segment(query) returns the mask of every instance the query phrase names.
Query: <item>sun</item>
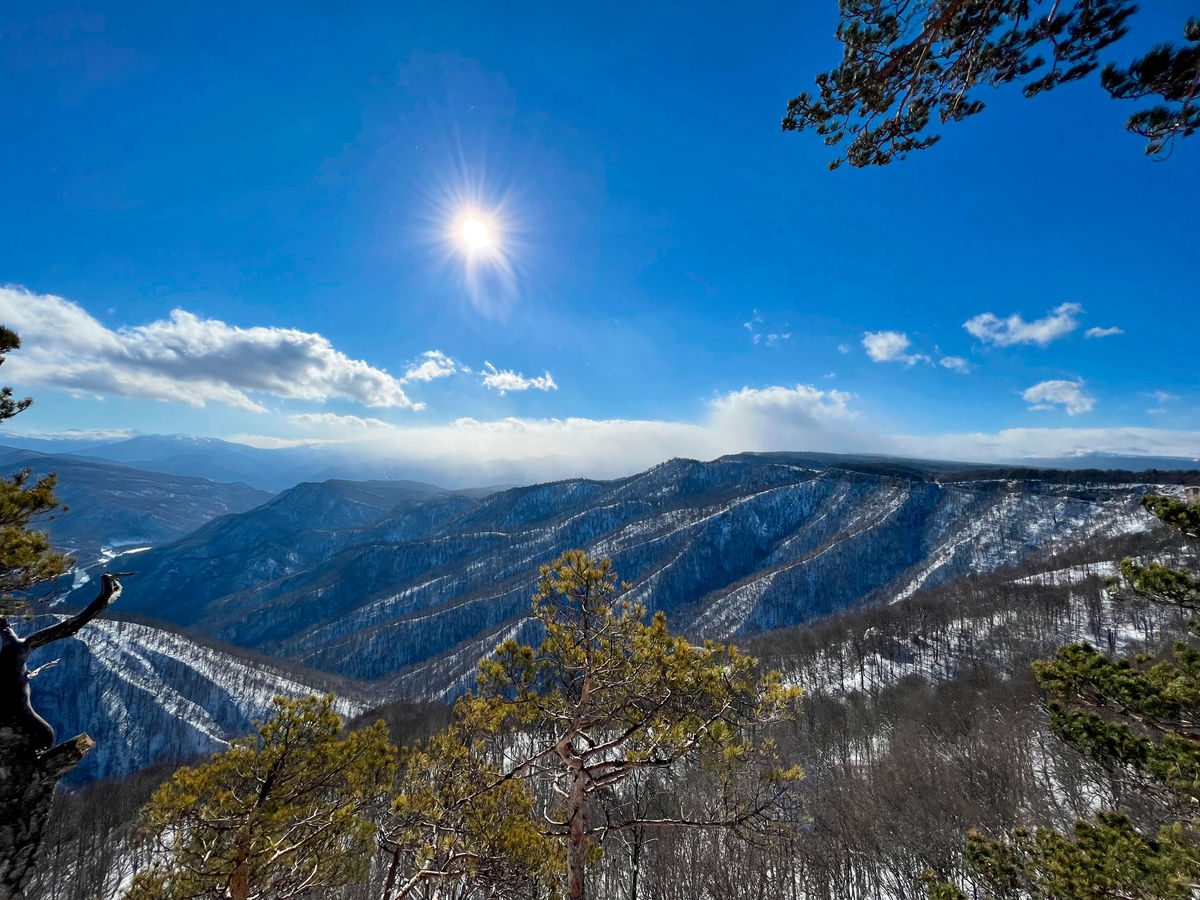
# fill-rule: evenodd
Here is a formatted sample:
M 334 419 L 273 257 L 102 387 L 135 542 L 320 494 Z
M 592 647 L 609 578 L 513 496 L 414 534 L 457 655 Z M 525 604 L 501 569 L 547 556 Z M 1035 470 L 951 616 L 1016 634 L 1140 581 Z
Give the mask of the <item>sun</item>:
M 430 221 L 433 226 L 426 234 L 439 242 L 442 258 L 453 278 L 460 279 L 467 299 L 474 310 L 487 318 L 503 319 L 518 300 L 522 255 L 529 252 L 528 233 L 509 194 L 485 191 L 479 180 L 463 176 L 456 185 L 448 185 L 438 190 L 430 207 Z
M 492 230 L 487 221 L 477 216 L 467 216 L 462 220 L 459 230 L 459 238 L 464 247 L 471 252 L 477 252 L 489 250 L 493 247 L 495 242 Z

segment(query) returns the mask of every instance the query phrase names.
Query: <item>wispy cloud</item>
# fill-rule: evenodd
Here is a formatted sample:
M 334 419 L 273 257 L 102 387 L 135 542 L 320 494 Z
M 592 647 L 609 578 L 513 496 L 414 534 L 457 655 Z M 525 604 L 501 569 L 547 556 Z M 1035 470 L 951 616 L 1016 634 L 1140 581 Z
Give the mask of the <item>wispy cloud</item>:
M 481 382 L 484 386 L 497 391 L 502 395 L 508 392 L 514 391 L 518 392 L 534 389 L 542 391 L 557 390 L 557 384 L 548 370 L 542 376 L 528 377 L 516 371 L 497 369 L 491 362 L 485 362 Z
M 168 318 L 112 331 L 77 304 L 57 296 L 33 293 L 15 286 L 0 289 L 0 321 L 22 334 L 24 349 L 10 358 L 11 374 L 16 381 L 51 386 L 83 394 L 114 394 L 170 401 L 199 406 L 214 402 L 257 412 L 267 411 L 256 396 L 319 401 L 338 397 L 372 407 L 414 408 L 399 380 L 383 370 L 341 353 L 321 334 L 274 327 L 237 327 L 215 319 L 205 319 L 182 309 L 173 310 Z
M 26 438 L 42 441 L 70 441 L 84 443 L 96 443 L 127 439 L 134 436 L 136 432 L 131 429 L 123 428 L 106 429 L 102 428 L 92 429 L 69 429 L 49 431 L 11 431 L 5 430 L 4 435 L 11 434 Z
M 895 331 L 879 331 L 877 332 L 864 332 L 862 339 L 862 343 L 869 357 L 876 362 L 898 362 L 910 367 L 919 362 L 929 362 L 929 357 L 924 354 L 909 352 L 911 341 L 906 333 Z
M 1091 327 L 1084 332 L 1085 338 L 1101 338 L 1124 334 L 1124 330 L 1116 326 L 1108 327 Z
M 1074 331 L 1078 326 L 1078 316 L 1082 311 L 1082 305 L 1075 303 L 1064 303 L 1055 308 L 1043 318 L 1028 322 L 1016 313 L 1003 319 L 990 312 L 985 312 L 966 321 L 963 326 L 969 333 L 984 343 L 1000 346 L 1030 344 L 1044 347 Z
M 1147 393 L 1146 395 L 1154 400 L 1156 405 L 1148 409 L 1146 412 L 1152 415 L 1163 415 L 1169 412 L 1167 405 L 1180 399 L 1179 395 L 1163 390 L 1156 390 Z
M 952 356 L 946 356 L 939 359 L 939 365 L 951 371 L 961 374 L 967 374 L 972 371 L 972 367 L 968 361 L 962 357 Z
M 775 346 L 793 337 L 791 332 L 775 331 L 769 331 L 765 326 L 764 319 L 759 310 L 755 309 L 750 320 L 743 323 L 743 327 L 750 333 L 753 344 L 758 345 Z
M 1023 392 L 1022 397 L 1033 410 L 1050 410 L 1058 408 L 1064 409 L 1069 416 L 1091 411 L 1095 406 L 1096 398 L 1084 392 L 1084 381 L 1048 380 L 1032 386 Z

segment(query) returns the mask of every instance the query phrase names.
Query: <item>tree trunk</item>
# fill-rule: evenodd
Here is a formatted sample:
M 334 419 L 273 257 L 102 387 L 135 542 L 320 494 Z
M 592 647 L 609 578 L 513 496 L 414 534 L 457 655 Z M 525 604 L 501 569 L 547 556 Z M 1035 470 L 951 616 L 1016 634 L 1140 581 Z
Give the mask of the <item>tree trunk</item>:
M 0 729 L 0 900 L 25 900 L 25 890 L 35 870 L 38 851 L 57 782 L 73 769 L 95 743 L 86 735 L 79 735 L 42 753 L 30 751 L 23 735 L 14 735 L 11 729 Z
M 568 801 L 569 827 L 567 850 L 568 900 L 586 900 L 585 870 L 586 865 L 587 817 L 585 784 L 585 776 L 582 771 L 578 771 L 575 775 Z
M 239 840 L 234 868 L 231 874 L 228 886 L 228 892 L 230 900 L 247 900 L 250 890 L 250 877 L 248 860 L 250 849 L 248 836 L 243 835 Z
M 642 850 L 644 836 L 642 826 L 635 827 L 631 855 L 631 871 L 629 900 L 638 900 L 638 892 Z
M 71 636 L 120 597 L 119 573 L 102 575 L 99 595 L 85 609 L 20 639 L 6 617 L 0 617 L 0 900 L 22 900 L 36 865 L 36 859 L 57 782 L 78 764 L 95 743 L 83 734 L 55 746 L 53 728 L 32 708 L 28 659 L 35 650 Z
M 394 849 L 388 871 L 382 896 L 382 900 L 392 900 L 393 896 L 393 892 L 397 876 L 399 867 L 401 851 L 398 841 Z

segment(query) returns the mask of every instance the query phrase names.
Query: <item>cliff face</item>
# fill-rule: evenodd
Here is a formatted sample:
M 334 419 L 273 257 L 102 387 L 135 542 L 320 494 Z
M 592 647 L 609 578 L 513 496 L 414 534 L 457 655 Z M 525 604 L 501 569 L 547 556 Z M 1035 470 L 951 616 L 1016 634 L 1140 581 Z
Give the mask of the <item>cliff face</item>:
M 76 783 L 132 772 L 157 762 L 178 762 L 221 749 L 230 737 L 251 732 L 253 720 L 269 716 L 275 695 L 298 696 L 340 689 L 339 712 L 352 717 L 367 708 L 360 698 L 327 680 L 289 673 L 283 668 L 204 645 L 169 630 L 128 622 L 100 618 L 86 626 L 76 638 L 60 641 L 34 653 L 31 663 L 34 668 L 56 659 L 59 663 L 42 671 L 31 683 L 35 706 L 53 725 L 60 741 L 85 731 L 97 744 L 65 780 Z

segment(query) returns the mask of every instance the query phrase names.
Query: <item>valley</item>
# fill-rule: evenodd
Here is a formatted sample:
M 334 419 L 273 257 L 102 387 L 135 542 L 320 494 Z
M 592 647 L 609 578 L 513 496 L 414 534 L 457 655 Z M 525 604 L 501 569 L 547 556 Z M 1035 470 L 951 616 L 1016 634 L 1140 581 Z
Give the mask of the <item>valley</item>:
M 1022 471 L 817 454 L 743 454 L 707 462 L 678 459 L 615 481 L 573 480 L 501 490 L 448 490 L 415 481 L 305 482 L 271 497 L 240 486 L 149 473 L 105 463 L 8 451 L 11 459 L 57 464 L 64 493 L 92 515 L 55 522 L 56 536 L 92 556 L 74 572 L 62 603 L 84 603 L 114 550 L 102 553 L 112 521 L 124 522 L 126 541 L 140 528 L 148 546 L 118 563 L 136 569 L 114 614 L 70 641 L 61 665 L 41 673 L 34 687 L 60 734 L 88 731 L 99 739 L 100 749 L 72 776 L 79 781 L 130 773 L 154 763 L 208 753 L 267 711 L 271 695 L 335 690 L 349 714 L 389 700 L 449 702 L 473 685 L 479 661 L 506 637 L 536 643 L 539 632 L 527 612 L 537 566 L 573 546 L 611 557 L 627 585 L 623 595 L 667 614 L 673 627 L 699 638 L 748 640 L 818 623 L 847 611 L 891 605 L 997 571 L 1049 571 L 1069 557 L 1110 562 L 1163 527 L 1137 503 L 1147 490 L 1182 490 L 1129 475 Z M 150 488 L 163 492 L 155 531 L 121 512 Z M 205 519 L 181 537 L 185 523 Z

